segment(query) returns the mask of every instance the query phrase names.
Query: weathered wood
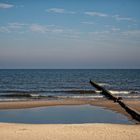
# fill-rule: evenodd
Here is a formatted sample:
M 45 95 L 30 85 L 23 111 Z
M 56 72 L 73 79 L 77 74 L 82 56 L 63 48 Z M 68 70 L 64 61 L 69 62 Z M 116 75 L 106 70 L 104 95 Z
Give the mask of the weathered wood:
M 135 110 L 132 108 L 127 106 L 124 102 L 120 101 L 117 101 L 121 107 L 125 109 L 127 113 L 129 113 L 133 119 L 134 119 L 140 122 L 140 113 Z
M 130 115 L 131 115 L 132 118 L 140 122 L 140 113 L 129 107 L 122 101 L 120 100 L 123 98 L 119 97 L 118 98 L 112 95 L 111 92 L 110 92 L 103 87 L 99 85 L 95 82 L 90 80 L 91 85 L 93 85 L 97 90 L 101 91 L 101 95 L 102 94 L 107 98 L 114 101 L 115 102 L 116 102 L 124 109 L 125 109 L 126 112 Z
M 97 90 L 101 91 L 101 94 L 105 96 L 107 97 L 105 98 L 107 98 L 114 101 L 115 102 L 119 99 L 113 95 L 107 90 L 103 87 L 99 85 L 94 81 L 92 81 L 90 80 L 91 85 L 93 85 Z

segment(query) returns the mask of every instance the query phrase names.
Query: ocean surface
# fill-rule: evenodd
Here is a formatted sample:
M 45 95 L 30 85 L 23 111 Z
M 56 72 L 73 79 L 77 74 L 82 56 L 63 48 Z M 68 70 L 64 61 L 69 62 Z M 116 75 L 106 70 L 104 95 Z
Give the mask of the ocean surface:
M 48 69 L 38 70 L 34 69 L 28 70 L 24 69 L 10 70 L 6 70 L 2 69 L 4 70 L 0 70 L 0 101 L 7 100 L 19 100 L 26 99 L 39 98 L 43 99 L 46 97 L 54 97 L 58 98 L 61 97 L 68 98 L 66 97 L 81 98 L 104 98 L 94 87 L 90 85 L 89 81 L 91 80 L 95 81 L 101 85 L 102 86 L 111 91 L 111 93 L 117 95 L 115 96 L 120 96 L 123 98 L 127 98 L 131 99 L 140 100 L 140 70 L 121 70 L 115 69 L 111 70 L 95 69 L 89 69 L 84 70 L 80 69 L 73 70 L 69 69 L 68 70 L 54 69 Z
M 113 111 L 99 107 L 88 105 L 74 105 L 68 106 L 64 105 L 66 106 L 56 106 L 42 107 L 23 109 L 18 109 L 4 110 L 0 110 L 0 122 L 6 122 L 21 123 L 46 124 L 67 124 L 93 123 L 109 123 L 133 124 L 137 123 L 132 120 L 130 120 L 125 116 L 119 113 L 117 113 Z

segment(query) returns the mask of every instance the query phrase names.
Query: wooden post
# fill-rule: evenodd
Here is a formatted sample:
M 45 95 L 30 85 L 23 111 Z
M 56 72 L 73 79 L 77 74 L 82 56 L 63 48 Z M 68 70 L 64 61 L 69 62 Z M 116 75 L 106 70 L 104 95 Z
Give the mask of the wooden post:
M 114 96 L 107 90 L 103 87 L 102 87 L 95 82 L 90 80 L 91 85 L 93 85 L 97 90 L 101 91 L 101 94 L 105 96 L 107 98 L 114 101 L 115 103 L 118 99 L 118 98 Z
M 90 79 L 90 84 L 96 88 L 97 90 L 101 91 L 101 94 L 105 96 L 107 99 L 112 100 L 115 102 L 116 102 L 124 109 L 125 109 L 126 112 L 130 115 L 131 115 L 132 118 L 140 122 L 140 113 L 129 107 L 122 101 L 120 100 L 123 98 L 119 97 L 118 98 L 112 95 L 111 92 L 110 92 L 103 87 L 99 85 L 94 81 L 91 81 Z

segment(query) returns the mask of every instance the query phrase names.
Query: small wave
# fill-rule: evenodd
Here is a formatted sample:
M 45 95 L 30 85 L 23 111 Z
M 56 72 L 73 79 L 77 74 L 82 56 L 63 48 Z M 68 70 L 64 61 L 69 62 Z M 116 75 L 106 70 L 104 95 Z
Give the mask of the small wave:
M 88 93 L 86 94 L 95 93 L 97 92 L 94 90 L 89 90 L 77 89 L 78 90 L 74 89 L 76 90 L 66 90 L 62 92 L 73 93 L 77 94 L 75 93 L 80 94 L 85 94 Z M 60 92 L 61 92 L 61 91 L 60 90 Z
M 131 91 L 131 94 L 140 94 L 140 91 Z
M 130 91 L 125 91 L 113 90 L 108 90 L 113 94 L 130 94 L 132 92 Z
M 135 95 L 133 96 L 125 96 L 125 98 L 136 99 L 140 99 L 140 96 L 139 95 Z
M 101 86 L 112 86 L 108 83 L 97 83 Z
M 12 101 L 10 102 L 15 101 L 25 101 L 26 99 L 13 98 L 0 98 L 0 102 L 7 101 Z
M 0 93 L 14 93 L 18 94 L 18 93 L 22 94 L 23 92 L 23 94 L 30 93 L 37 93 L 42 92 L 42 93 L 47 91 L 41 90 L 37 91 L 39 90 L 0 90 Z
M 16 98 L 14 97 L 21 98 L 19 97 L 25 98 L 38 97 L 44 97 L 44 96 L 37 94 L 21 93 L 19 94 L 17 93 L 13 94 L 10 94 L 0 95 L 0 97 L 9 97 L 13 98 L 11 97 Z
M 12 99 L 16 100 L 17 98 L 17 100 L 22 99 L 41 99 L 50 98 L 48 99 L 53 98 L 57 98 L 57 96 L 55 95 L 44 95 L 29 93 L 21 93 L 19 94 L 15 93 L 17 94 L 12 94 L 0 95 L 0 98 L 1 100 L 6 99 L 11 99 L 12 101 Z
M 75 96 L 66 96 L 62 95 L 64 96 L 56 96 L 59 98 L 85 98 L 83 99 L 91 98 L 89 99 L 93 98 L 91 99 L 98 98 L 103 98 L 103 96 L 101 95 L 94 95 L 82 96 L 77 96 L 79 95 Z
M 126 94 L 124 95 L 133 94 L 137 94 L 135 95 L 140 94 L 140 91 L 136 91 L 128 90 L 130 91 L 124 90 L 108 90 L 112 93 L 110 94 Z M 100 93 L 102 91 L 96 91 L 96 93 Z
M 35 93 L 35 95 L 41 93 L 76 93 L 80 94 L 89 93 L 96 93 L 96 91 L 95 90 L 87 89 L 56 89 L 52 90 L 35 90 L 37 91 L 31 90 L 32 91 L 28 90 L 30 91 L 26 90 L 28 91 L 24 90 L 1 90 L 0 93 L 9 94 L 9 92 L 11 96 L 11 94 L 15 95 L 13 94 L 20 95 L 18 94 L 23 95 L 21 94 L 26 95 L 24 94 L 28 95 L 32 95 L 30 94 L 34 95 Z
M 42 95 L 36 94 L 30 94 L 31 97 L 44 97 Z

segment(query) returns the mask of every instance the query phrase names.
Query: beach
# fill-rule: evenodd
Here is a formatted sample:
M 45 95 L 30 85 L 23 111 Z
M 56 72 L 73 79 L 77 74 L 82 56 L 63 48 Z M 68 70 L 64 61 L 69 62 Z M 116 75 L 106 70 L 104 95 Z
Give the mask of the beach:
M 89 140 L 93 139 L 97 140 L 101 139 L 112 140 L 138 140 L 140 137 L 140 124 L 132 118 L 118 103 L 107 99 L 102 95 L 89 83 L 89 79 L 94 79 L 100 85 L 104 87 L 111 92 L 111 94 L 117 97 L 122 97 L 124 104 L 140 113 L 140 90 L 139 85 L 140 81 L 139 74 L 139 70 L 1 70 L 0 73 L 1 78 L 0 85 L 0 122 L 0 140 L 23 140 L 27 139 L 34 140 Z M 71 119 L 70 123 L 65 123 L 65 118 Z M 46 123 L 52 117 L 52 122 Z M 95 120 L 100 118 L 100 122 Z M 75 116 L 77 112 L 79 117 Z M 61 117 L 62 123 L 59 122 Z M 73 121 L 77 118 L 78 121 Z M 83 112 L 82 115 L 79 113 Z
M 0 0 L 0 93 L 0 140 L 140 140 L 140 13 L 140 0 L 87 0 L 35 0 Z
M 0 109 L 13 109 L 28 108 L 41 107 L 45 106 L 49 106 L 66 105 L 77 105 L 88 104 L 96 106 L 101 106 L 99 107 L 107 108 L 114 111 L 121 113 L 129 117 L 130 117 L 126 111 L 119 106 L 118 103 L 114 103 L 113 101 L 105 99 L 95 99 L 77 98 L 79 99 L 71 98 L 61 98 L 57 99 L 52 99 L 38 100 L 34 100 L 18 101 L 14 101 L 0 102 Z M 127 105 L 140 112 L 140 100 L 124 100 L 124 101 Z
M 110 124 L 66 124 L 68 125 L 61 124 L 53 125 L 45 124 L 41 125 L 29 124 L 14 124 L 0 123 L 0 139 L 3 140 L 28 140 L 26 139 L 35 140 L 94 140 L 120 140 L 139 140 L 140 136 L 140 125 L 130 125 Z
M 44 140 L 55 140 L 53 139 L 62 140 L 70 140 L 74 139 L 79 140 L 89 140 L 93 139 L 97 140 L 101 139 L 120 140 L 131 140 L 129 139 L 138 140 L 140 137 L 140 132 L 139 134 L 140 126 L 139 124 L 130 125 L 128 124 L 114 124 L 96 123 L 74 124 L 32 124 L 10 123 L 2 123 L 1 121 L 0 126 L 0 139 L 5 140 L 19 140 L 17 139 L 23 140 L 27 139 L 34 140 L 39 140 L 37 139 Z M 0 102 L 0 109 L 4 109 L 27 108 L 41 107 L 46 106 L 68 105 L 77 105 L 88 104 L 96 106 L 100 106 L 117 112 L 121 113 L 125 115 L 129 118 L 131 118 L 118 104 L 113 102 L 109 100 L 101 100 L 77 99 L 79 100 L 73 99 L 54 99 L 48 100 L 50 99 L 46 100 L 40 100 L 26 101 L 4 102 Z M 126 100 L 128 101 L 124 101 L 130 106 L 140 111 L 139 104 L 140 106 L 140 101 Z

